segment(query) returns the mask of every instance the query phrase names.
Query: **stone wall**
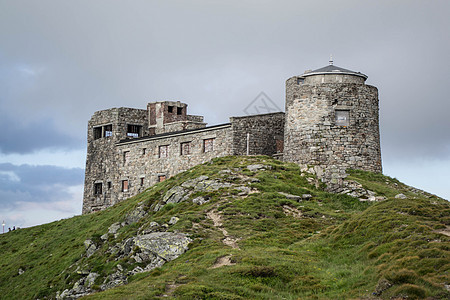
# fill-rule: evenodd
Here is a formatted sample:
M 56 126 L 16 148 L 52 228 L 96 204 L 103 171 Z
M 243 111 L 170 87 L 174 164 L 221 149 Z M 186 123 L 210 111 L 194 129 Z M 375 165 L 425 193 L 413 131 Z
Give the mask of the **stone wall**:
M 234 117 L 230 118 L 232 125 L 233 155 L 247 155 L 247 143 L 249 147 L 249 155 L 272 155 L 282 151 L 282 147 L 279 142 L 284 140 L 284 119 L 285 117 L 283 112 L 278 113 L 275 113 L 256 115 L 241 117 Z M 278 142 L 278 150 L 277 147 L 277 140 Z
M 88 145 L 86 162 L 84 192 L 83 213 L 89 212 L 93 210 L 102 209 L 106 206 L 110 206 L 112 202 L 111 196 L 111 191 L 108 187 L 108 182 L 112 182 L 115 175 L 119 172 L 116 156 L 116 148 L 115 144 L 120 140 L 127 139 L 127 135 L 128 125 L 137 125 L 141 126 L 141 135 L 148 135 L 147 122 L 147 110 L 127 108 L 114 108 L 106 110 L 95 112 L 88 124 Z M 95 128 L 102 128 L 102 136 L 97 139 L 94 135 Z M 111 134 L 105 137 L 105 127 L 111 125 Z M 101 184 L 101 192 L 96 195 L 95 188 L 95 184 Z
M 137 194 L 156 183 L 164 176 L 166 179 L 199 164 L 203 163 L 217 157 L 231 155 L 232 151 L 231 130 L 231 123 L 183 132 L 162 134 L 134 140 L 124 141 L 117 144 L 114 153 L 116 165 L 115 171 L 108 179 L 111 183 L 111 187 L 106 189 L 104 193 L 109 196 L 102 204 L 101 201 L 93 203 L 97 206 L 92 206 L 90 211 L 98 209 L 103 209 Z M 213 149 L 209 152 L 205 152 L 204 145 L 204 139 L 213 139 Z M 161 154 L 160 147 L 167 147 L 167 157 Z M 185 145 L 184 153 L 181 151 L 182 143 L 189 143 L 189 151 Z M 127 189 L 123 190 L 123 181 L 127 181 Z M 82 212 L 89 212 L 88 208 Z
M 286 84 L 286 115 L 284 160 L 294 162 L 302 166 L 314 165 L 318 175 L 326 182 L 330 190 L 338 189 L 345 175 L 345 169 L 350 168 L 360 169 L 377 172 L 381 172 L 381 158 L 379 138 L 378 101 L 378 92 L 375 87 L 363 84 L 347 83 L 302 84 L 296 76 L 288 80 Z M 345 127 L 336 120 L 336 115 L 342 113 L 347 114 L 347 123 Z

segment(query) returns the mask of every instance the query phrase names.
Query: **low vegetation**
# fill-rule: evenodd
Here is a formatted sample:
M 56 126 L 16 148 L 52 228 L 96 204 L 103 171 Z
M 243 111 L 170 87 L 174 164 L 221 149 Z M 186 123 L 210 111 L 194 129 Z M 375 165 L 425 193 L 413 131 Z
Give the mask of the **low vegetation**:
M 54 299 L 57 293 L 72 288 L 79 278 L 92 271 L 100 274 L 92 286 L 93 293 L 86 299 L 156 299 L 160 298 L 193 299 L 387 299 L 394 297 L 413 299 L 448 299 L 450 295 L 450 206 L 447 201 L 409 187 L 392 178 L 368 172 L 349 170 L 349 180 L 360 182 L 363 188 L 384 197 L 383 201 L 369 202 L 343 194 L 328 194 L 313 176 L 300 170 L 298 166 L 264 157 L 223 157 L 193 168 L 147 190 L 141 194 L 104 211 L 76 217 L 0 235 L 0 299 Z M 119 258 L 108 251 L 110 247 L 149 228 L 152 222 L 167 225 L 173 216 L 179 218 L 176 223 L 167 227 L 167 231 L 187 233 L 192 240 L 189 250 L 176 259 L 150 271 L 136 274 L 128 277 L 128 284 L 101 292 L 101 285 L 106 277 L 120 267 L 128 271 L 140 265 L 128 258 Z M 165 204 L 158 212 L 154 210 L 169 189 L 202 175 L 222 183 L 227 182 L 232 184 L 216 190 L 208 189 L 193 192 L 187 199 L 178 203 Z M 121 227 L 116 234 L 101 238 L 112 224 L 123 222 L 138 207 L 144 208 L 146 215 Z M 98 245 L 98 250 L 87 258 L 84 242 L 87 238 Z M 200 196 L 209 202 L 200 205 L 191 201 Z M 406 197 L 395 198 L 400 193 Z M 257 164 L 258 168 L 246 168 Z

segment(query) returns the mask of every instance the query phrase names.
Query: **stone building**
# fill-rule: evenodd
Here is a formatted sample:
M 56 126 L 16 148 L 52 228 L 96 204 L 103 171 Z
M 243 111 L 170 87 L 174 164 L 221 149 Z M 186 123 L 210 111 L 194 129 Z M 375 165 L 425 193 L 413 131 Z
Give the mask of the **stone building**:
M 187 115 L 187 103 L 167 101 L 149 103 L 146 109 L 116 108 L 95 112 L 88 124 L 88 142 L 83 207 L 83 214 L 106 208 L 134 195 L 154 184 L 213 158 L 230 155 L 269 155 L 310 168 L 328 185 L 330 190 L 339 190 L 347 168 L 355 168 L 381 172 L 381 158 L 378 121 L 378 94 L 376 88 L 365 84 L 366 75 L 337 67 L 330 62 L 329 66 L 289 78 L 286 83 L 286 113 L 282 112 L 231 118 L 229 123 L 206 127 L 202 116 Z

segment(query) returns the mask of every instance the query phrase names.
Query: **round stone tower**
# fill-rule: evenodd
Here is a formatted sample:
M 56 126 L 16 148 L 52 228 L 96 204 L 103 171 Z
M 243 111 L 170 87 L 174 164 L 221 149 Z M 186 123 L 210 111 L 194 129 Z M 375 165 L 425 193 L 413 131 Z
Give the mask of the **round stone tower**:
M 378 172 L 382 172 L 379 130 L 379 120 L 378 91 L 376 87 L 365 84 L 366 75 L 335 66 L 330 60 L 330 65 L 313 71 L 307 71 L 302 75 L 289 78 L 286 83 L 286 115 L 284 145 L 284 160 L 294 162 L 300 165 L 313 167 L 318 176 L 325 182 L 330 190 L 338 190 L 342 183 L 342 179 L 346 176 L 345 170 L 349 168 Z

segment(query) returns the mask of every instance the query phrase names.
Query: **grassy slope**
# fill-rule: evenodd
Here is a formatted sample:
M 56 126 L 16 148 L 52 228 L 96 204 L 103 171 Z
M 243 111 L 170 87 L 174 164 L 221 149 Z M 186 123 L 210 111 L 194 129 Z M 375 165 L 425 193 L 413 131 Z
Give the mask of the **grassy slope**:
M 127 285 L 89 296 L 93 299 L 118 298 L 153 299 L 165 294 L 182 299 L 202 298 L 219 299 L 295 299 L 352 298 L 369 297 L 387 282 L 393 286 L 380 293 L 381 298 L 403 295 L 419 298 L 431 297 L 444 298 L 450 296 L 443 284 L 449 284 L 449 237 L 436 232 L 450 225 L 450 207 L 447 201 L 410 192 L 402 183 L 384 176 L 360 171 L 351 171 L 350 179 L 356 180 L 369 189 L 387 197 L 386 201 L 369 203 L 344 195 L 329 194 L 309 184 L 296 165 L 284 163 L 265 157 L 225 157 L 194 168 L 157 185 L 143 193 L 105 211 L 0 235 L 1 270 L 0 275 L 0 297 L 6 299 L 28 299 L 55 295 L 56 291 L 71 287 L 79 277 L 75 267 L 104 274 L 112 272 L 118 263 L 129 269 L 134 268 L 129 261 L 116 261 L 106 251 L 109 245 L 136 234 L 139 228 L 153 221 L 166 224 L 173 215 L 179 217 L 180 221 L 169 229 L 189 233 L 194 239 L 189 251 L 177 259 L 150 272 L 135 275 Z M 138 223 L 121 228 L 117 239 L 110 238 L 97 253 L 89 258 L 83 257 L 85 239 L 90 238 L 98 241 L 112 223 L 122 221 L 129 212 L 140 203 L 150 208 L 167 189 L 202 175 L 239 183 L 243 176 L 259 178 L 260 182 L 250 184 L 260 192 L 243 197 L 232 188 L 194 194 L 212 197 L 210 202 L 200 206 L 187 201 L 175 205 L 169 204 L 156 214 L 152 212 Z M 239 250 L 222 244 L 223 234 L 205 214 L 212 209 L 221 213 L 224 227 L 232 237 L 239 238 Z M 297 195 L 308 193 L 314 197 L 299 203 L 277 193 L 285 192 Z M 251 172 L 244 167 L 255 162 L 273 166 L 272 170 Z M 211 268 L 218 259 L 229 254 L 234 265 L 217 268 Z M 282 209 L 287 206 L 302 213 L 301 217 L 288 216 Z M 218 173 L 222 169 L 235 170 L 241 177 Z M 408 199 L 393 199 L 400 192 L 406 194 Z M 24 274 L 18 275 L 18 268 L 25 270 Z M 101 284 L 100 277 L 96 283 Z

